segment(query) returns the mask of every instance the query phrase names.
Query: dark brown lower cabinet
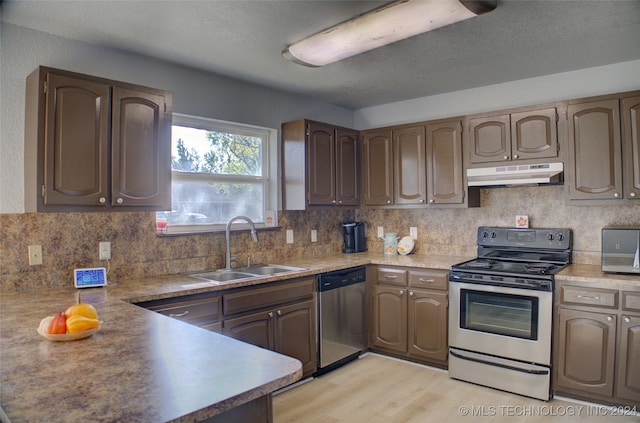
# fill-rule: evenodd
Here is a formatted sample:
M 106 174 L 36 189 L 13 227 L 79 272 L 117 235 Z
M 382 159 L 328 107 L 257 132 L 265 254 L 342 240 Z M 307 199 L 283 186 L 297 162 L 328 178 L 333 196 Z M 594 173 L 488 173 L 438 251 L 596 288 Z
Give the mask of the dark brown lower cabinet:
M 598 287 L 569 284 L 561 282 L 557 291 L 559 302 L 556 331 L 556 345 L 554 355 L 555 376 L 554 389 L 557 395 L 572 397 L 603 403 L 634 407 L 640 408 L 640 289 L 635 287 L 616 289 L 604 284 Z
M 316 343 L 316 312 L 315 301 L 312 296 L 314 279 L 307 279 L 287 284 L 277 284 L 273 287 L 249 288 L 243 289 L 227 295 L 223 295 L 225 305 L 230 305 L 235 308 L 228 307 L 224 312 L 223 333 L 236 339 L 264 348 L 269 349 L 300 360 L 303 366 L 303 377 L 309 376 L 316 371 L 317 364 Z M 235 309 L 243 311 L 228 318 L 226 316 L 233 313 Z M 307 300 L 298 300 L 300 296 L 309 296 Z
M 447 293 L 428 291 L 410 289 L 408 295 L 408 354 L 441 361 L 446 361 L 448 352 L 447 343 Z
M 409 269 L 385 267 L 378 267 L 377 280 L 372 286 L 372 329 L 370 345 L 373 350 L 398 356 L 425 363 L 446 367 L 448 355 L 447 325 L 448 303 L 448 272 L 429 269 Z
M 620 339 L 618 356 L 617 381 L 616 388 L 617 396 L 626 399 L 637 402 L 640 401 L 640 316 L 635 316 L 623 315 L 620 321 L 620 328 L 619 335 Z
M 614 379 L 614 367 L 616 332 L 616 316 L 609 313 L 604 314 L 566 309 L 561 309 L 559 315 L 560 343 L 559 347 L 561 352 L 558 363 L 558 386 L 608 396 L 613 395 Z

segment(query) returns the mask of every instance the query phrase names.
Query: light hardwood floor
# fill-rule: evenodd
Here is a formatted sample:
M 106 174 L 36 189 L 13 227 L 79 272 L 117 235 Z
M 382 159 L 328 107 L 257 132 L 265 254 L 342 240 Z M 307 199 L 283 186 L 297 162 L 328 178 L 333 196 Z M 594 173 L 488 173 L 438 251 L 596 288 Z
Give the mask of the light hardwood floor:
M 555 399 L 549 402 L 540 401 L 468 383 L 450 379 L 445 371 L 373 354 L 367 355 L 332 372 L 280 393 L 274 396 L 274 423 L 354 423 L 358 422 L 375 423 L 424 422 L 522 422 L 533 423 L 538 422 L 639 423 L 639 415 L 614 416 L 611 410 L 601 406 Z

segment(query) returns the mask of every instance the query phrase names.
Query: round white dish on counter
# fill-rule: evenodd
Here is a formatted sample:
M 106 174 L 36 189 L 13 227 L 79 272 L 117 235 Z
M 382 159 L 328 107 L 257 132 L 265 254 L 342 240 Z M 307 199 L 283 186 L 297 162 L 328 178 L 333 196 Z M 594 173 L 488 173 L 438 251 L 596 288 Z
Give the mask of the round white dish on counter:
M 49 334 L 44 331 L 46 327 L 50 321 L 54 316 L 48 316 L 42 319 L 37 330 L 38 334 L 48 340 L 53 341 L 73 341 L 86 338 L 91 336 L 100 330 L 103 322 L 101 320 L 99 327 L 80 332 L 71 334 L 68 333 L 64 334 Z
M 409 236 L 404 236 L 398 243 L 397 250 L 399 254 L 404 255 L 410 254 L 414 247 L 414 240 Z

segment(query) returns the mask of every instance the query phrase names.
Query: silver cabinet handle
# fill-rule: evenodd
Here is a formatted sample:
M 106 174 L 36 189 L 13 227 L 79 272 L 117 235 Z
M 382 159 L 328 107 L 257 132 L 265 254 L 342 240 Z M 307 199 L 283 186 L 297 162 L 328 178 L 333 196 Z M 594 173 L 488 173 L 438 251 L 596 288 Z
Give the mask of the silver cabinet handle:
M 399 293 L 401 296 L 404 294 L 404 290 L 400 290 Z
M 598 296 L 591 296 L 578 294 L 580 295 L 576 296 L 580 299 L 595 300 L 600 300 L 600 297 Z
M 172 313 L 167 316 L 175 318 L 183 317 L 189 314 L 189 310 L 187 310 L 182 313 L 172 314 Z
M 433 279 L 429 279 L 419 278 L 419 281 L 422 282 L 430 283 L 434 283 L 436 281 Z
M 634 192 L 632 192 L 628 195 L 633 198 L 636 197 L 636 193 Z
M 607 321 L 609 321 L 609 322 L 613 320 L 613 317 L 611 316 L 607 316 Z
M 273 318 L 274 316 L 273 312 L 269 312 L 268 315 L 269 318 Z
M 616 192 L 613 196 L 616 198 L 617 198 L 621 195 L 620 194 Z
M 282 311 L 281 310 L 277 310 L 277 315 L 280 316 L 282 315 Z
M 421 203 L 424 203 L 425 200 L 422 198 L 418 201 Z
M 630 323 L 631 321 L 632 320 L 628 317 L 624 317 L 624 322 L 626 323 Z
M 515 159 L 518 159 L 519 157 L 520 156 L 516 154 L 512 157 Z
M 385 275 L 385 277 L 384 275 L 385 279 L 396 279 L 399 277 L 396 275 Z
M 106 198 L 104 197 L 100 197 L 99 199 L 99 203 L 102 204 L 106 203 Z
M 391 204 L 391 200 L 387 200 L 387 204 Z
M 430 203 L 434 203 L 435 201 L 433 198 L 429 200 Z
M 409 296 L 414 296 L 414 292 L 413 291 L 409 291 Z
M 503 157 L 504 160 L 508 160 L 509 158 L 510 157 L 506 155 L 504 156 Z
M 118 198 L 116 201 L 117 204 L 121 204 L 123 203 L 123 199 L 122 198 Z

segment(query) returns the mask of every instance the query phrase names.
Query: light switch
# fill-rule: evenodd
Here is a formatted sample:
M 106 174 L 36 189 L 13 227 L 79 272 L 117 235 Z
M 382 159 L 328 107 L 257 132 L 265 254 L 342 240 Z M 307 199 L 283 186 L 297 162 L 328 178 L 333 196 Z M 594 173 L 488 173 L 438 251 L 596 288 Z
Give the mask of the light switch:
M 286 231 L 286 243 L 290 244 L 294 242 L 294 237 L 293 230 L 289 229 L 287 230 Z
M 418 235 L 417 227 L 410 227 L 410 238 L 417 241 Z
M 378 238 L 384 238 L 384 227 L 380 226 L 378 226 L 377 229 L 377 234 Z
M 311 230 L 311 242 L 317 242 L 317 231 L 318 230 L 315 229 Z

